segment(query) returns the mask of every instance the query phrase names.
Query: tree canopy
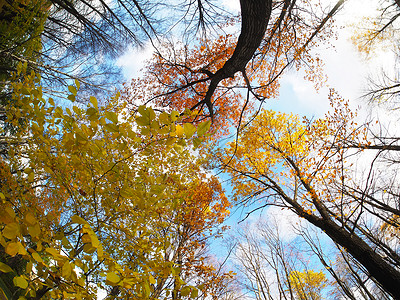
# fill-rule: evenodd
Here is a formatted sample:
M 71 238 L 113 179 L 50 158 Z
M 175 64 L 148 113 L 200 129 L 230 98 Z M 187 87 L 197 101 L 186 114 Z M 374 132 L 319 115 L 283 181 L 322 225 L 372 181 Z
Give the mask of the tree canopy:
M 102 293 L 106 299 L 233 299 L 241 297 L 307 299 L 324 299 L 328 283 L 336 288 L 329 296 L 353 299 L 400 299 L 399 240 L 398 137 L 379 127 L 379 120 L 359 122 L 356 111 L 332 89 L 329 95 L 331 110 L 324 116 L 312 119 L 265 109 L 268 99 L 279 97 L 281 79 L 288 70 L 305 70 L 307 79 L 318 88 L 324 85 L 323 62 L 314 48 L 335 36 L 334 16 L 344 4 L 344 0 L 332 1 L 327 8 L 314 1 L 272 0 L 240 1 L 240 15 L 234 16 L 212 1 L 73 1 L 61 0 L 6 1 L 0 5 L 1 130 L 0 137 L 0 297 L 8 299 L 95 299 Z M 228 258 L 214 257 L 208 247 L 214 238 L 225 236 L 227 228 L 225 223 L 233 206 L 242 207 L 249 204 L 254 211 L 264 207 L 277 207 L 296 216 L 301 224 L 309 224 L 296 232 L 307 246 L 285 244 L 279 234 L 266 223 L 238 233 L 230 252 L 234 258 L 237 274 L 226 265 Z M 372 21 L 372 30 L 355 32 L 354 43 L 364 52 L 371 53 L 378 43 L 394 41 L 399 7 L 398 1 L 389 1 L 379 18 Z M 119 72 L 114 63 L 115 58 L 132 45 L 140 45 L 151 42 L 155 52 L 144 67 L 142 76 L 119 87 Z M 373 89 L 369 94 L 372 100 L 391 101 L 397 97 L 397 78 L 391 84 Z M 316 228 L 335 247 L 334 256 L 328 254 L 319 236 L 309 234 Z M 313 268 L 310 260 L 303 257 L 300 249 L 307 249 L 324 268 Z M 226 179 L 234 191 L 226 194 L 221 181 Z M 220 143 L 228 137 L 228 145 Z

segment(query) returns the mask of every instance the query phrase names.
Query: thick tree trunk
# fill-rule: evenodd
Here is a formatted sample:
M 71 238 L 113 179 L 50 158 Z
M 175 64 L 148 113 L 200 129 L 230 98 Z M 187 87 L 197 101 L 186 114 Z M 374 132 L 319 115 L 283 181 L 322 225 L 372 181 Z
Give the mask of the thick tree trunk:
M 211 115 L 213 114 L 211 98 L 218 84 L 224 79 L 229 78 L 234 76 L 236 72 L 244 71 L 247 64 L 251 59 L 263 40 L 271 14 L 272 6 L 272 0 L 240 0 L 242 21 L 241 28 L 241 32 L 233 54 L 226 62 L 223 67 L 211 76 L 211 81 L 207 92 L 203 101 L 207 105 Z
M 396 299 L 400 299 L 400 274 L 399 270 L 395 268 L 387 262 L 378 254 L 363 240 L 355 234 L 348 231 L 331 220 L 311 218 L 305 217 L 308 221 L 324 231 L 331 239 L 339 245 L 345 248 L 348 253 L 349 253 L 368 270 L 369 274 L 377 280 L 387 292 L 391 294 Z

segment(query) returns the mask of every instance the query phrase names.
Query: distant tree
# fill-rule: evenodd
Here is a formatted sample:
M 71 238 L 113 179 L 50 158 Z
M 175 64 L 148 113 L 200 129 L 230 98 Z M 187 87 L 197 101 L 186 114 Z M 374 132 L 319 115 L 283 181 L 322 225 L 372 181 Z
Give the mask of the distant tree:
M 284 234 L 278 227 L 278 220 L 272 216 L 269 220 L 258 220 L 253 224 L 237 229 L 235 235 L 235 244 L 236 242 L 235 255 L 233 261 L 238 271 L 238 280 L 244 294 L 250 299 L 268 300 L 273 299 L 321 299 L 322 291 L 328 292 L 329 288 L 327 284 L 328 281 L 323 271 L 311 269 L 316 265 L 310 262 L 311 257 L 304 253 L 307 251 L 300 247 L 301 239 L 300 235 L 289 241 L 285 240 Z
M 377 102 L 387 102 L 392 99 L 391 103 L 392 107 L 398 107 L 399 102 L 398 98 L 400 91 L 400 84 L 398 78 L 398 73 L 400 54 L 398 47 L 396 45 L 400 42 L 398 37 L 400 30 L 399 24 L 400 10 L 400 2 L 397 0 L 380 1 L 378 9 L 380 13 L 375 17 L 368 18 L 363 20 L 362 24 L 359 24 L 352 39 L 354 43 L 357 47 L 360 53 L 364 53 L 367 59 L 373 57 L 375 52 L 381 49 L 390 49 L 391 53 L 395 56 L 394 61 L 393 70 L 383 70 L 377 75 L 375 72 L 369 82 L 368 90 L 365 95 L 370 101 Z
M 322 290 L 326 287 L 327 281 L 325 275 L 322 271 L 316 272 L 312 270 L 308 270 L 304 271 L 292 271 L 289 275 L 289 279 L 294 290 L 294 294 L 296 295 L 296 299 L 305 300 L 319 300 L 323 299 Z

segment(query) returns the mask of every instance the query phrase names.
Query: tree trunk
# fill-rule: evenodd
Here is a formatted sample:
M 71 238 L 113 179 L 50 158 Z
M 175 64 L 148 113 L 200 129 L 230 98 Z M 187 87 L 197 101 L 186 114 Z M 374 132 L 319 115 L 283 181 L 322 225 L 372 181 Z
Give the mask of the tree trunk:
M 242 21 L 241 26 L 241 32 L 233 54 L 226 62 L 223 67 L 211 76 L 211 81 L 207 92 L 203 101 L 208 107 L 211 116 L 213 115 L 211 98 L 218 84 L 224 79 L 234 77 L 235 73 L 240 71 L 244 71 L 247 64 L 251 59 L 263 40 L 271 14 L 272 6 L 272 0 L 240 0 Z
M 398 270 L 388 263 L 378 254 L 363 240 L 355 234 L 349 232 L 332 221 L 333 220 L 309 218 L 305 216 L 306 219 L 313 224 L 324 231 L 332 240 L 341 246 L 366 268 L 371 276 L 373 276 L 382 286 L 382 287 L 396 299 L 400 299 L 400 272 Z

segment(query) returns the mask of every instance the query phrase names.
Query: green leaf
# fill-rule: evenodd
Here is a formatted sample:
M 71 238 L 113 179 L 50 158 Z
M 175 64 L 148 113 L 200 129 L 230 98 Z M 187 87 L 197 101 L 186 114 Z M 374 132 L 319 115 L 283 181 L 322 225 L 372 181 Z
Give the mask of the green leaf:
M 97 111 L 95 108 L 91 107 L 89 107 L 86 111 L 86 113 L 89 117 L 94 115 L 98 112 Z
M 198 138 L 194 138 L 193 141 L 194 148 L 196 148 L 201 144 L 202 140 L 203 139 Z
M 72 108 L 75 113 L 75 114 L 80 115 L 81 114 L 81 110 L 79 107 L 75 106 L 72 106 L 74 107 Z
M 210 128 L 211 124 L 211 122 L 212 121 L 208 120 L 206 121 L 205 121 L 199 124 L 197 128 L 197 133 L 198 137 L 202 137 Z
M 171 138 L 171 137 L 166 140 L 166 145 L 169 145 L 167 146 L 174 144 L 176 142 L 176 138 Z
M 21 93 L 24 95 L 30 95 L 30 91 L 25 87 L 24 86 L 21 90 Z
M 162 124 L 167 125 L 171 123 L 170 120 L 169 115 L 166 113 L 164 112 L 159 115 L 159 120 Z
M 68 95 L 67 98 L 72 102 L 74 102 L 76 99 L 75 95 Z
M 189 297 L 193 298 L 197 298 L 198 296 L 198 292 L 199 292 L 197 288 L 193 288 L 191 292 L 191 296 Z
M 139 106 L 138 111 L 143 117 L 146 117 L 150 121 L 155 119 L 155 114 L 154 110 L 150 107 L 146 107 L 142 105 L 143 106 Z
M 143 117 L 146 113 L 146 106 L 142 105 L 138 107 L 138 111 Z
M 136 119 L 135 119 L 137 124 L 140 126 L 148 126 L 150 125 L 150 121 L 148 117 L 143 116 L 141 117 L 136 117 Z
M 155 131 L 159 131 L 160 127 L 159 122 L 157 121 L 152 121 L 150 125 L 151 128 L 157 130 Z
M 117 124 L 116 126 L 114 123 L 108 123 L 104 125 L 104 127 L 107 131 L 112 132 L 119 132 L 119 128 Z

